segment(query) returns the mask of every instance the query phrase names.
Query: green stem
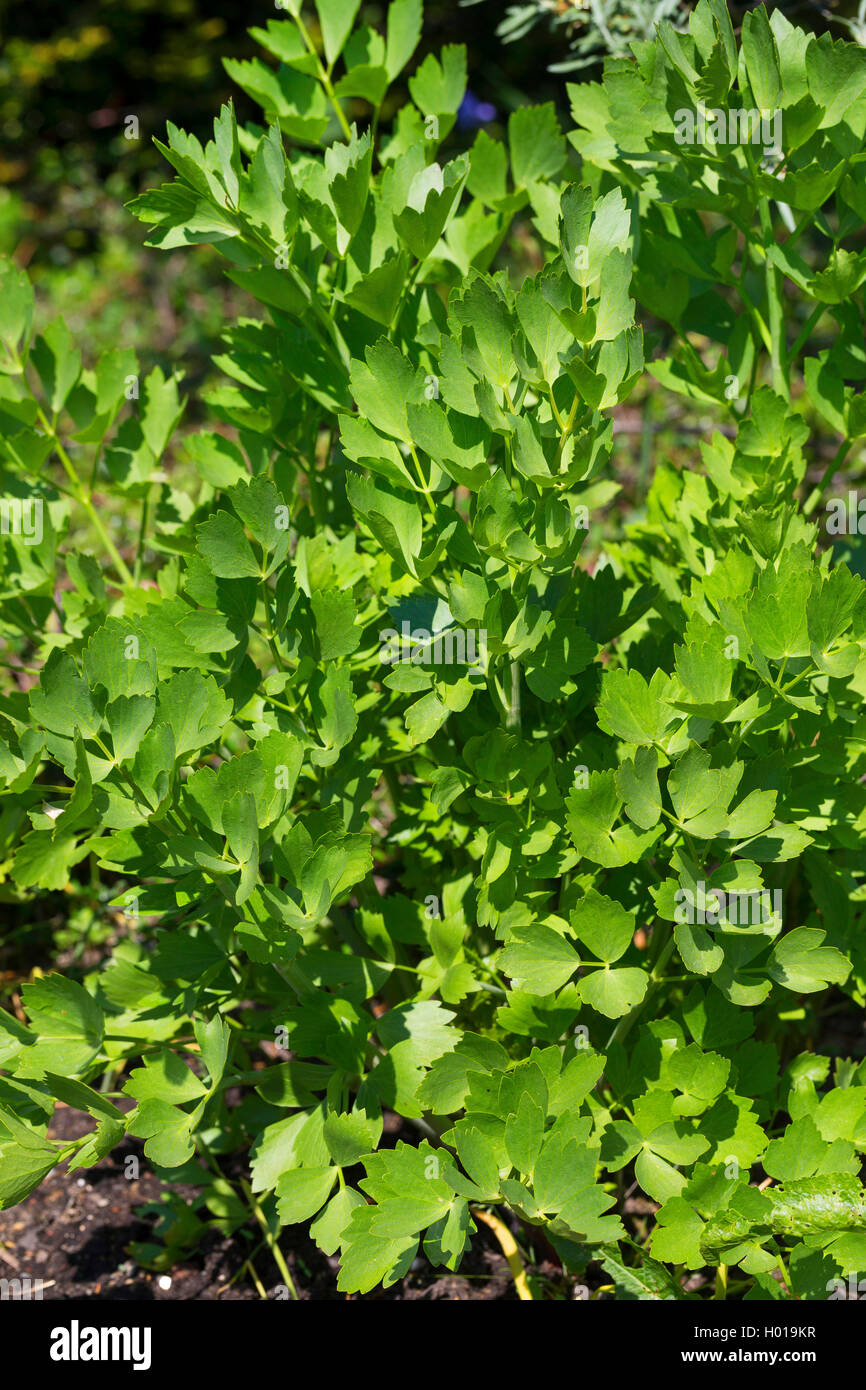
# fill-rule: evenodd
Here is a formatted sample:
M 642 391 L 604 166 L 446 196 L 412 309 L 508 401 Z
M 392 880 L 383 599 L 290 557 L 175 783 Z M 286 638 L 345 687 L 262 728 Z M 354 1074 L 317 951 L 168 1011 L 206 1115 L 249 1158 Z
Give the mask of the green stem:
M 760 339 L 769 353 L 772 349 L 772 340 L 766 324 L 761 314 L 753 303 L 746 286 L 745 280 L 749 265 L 749 245 L 747 240 L 743 248 L 740 272 L 737 284 L 741 303 L 752 320 Z M 756 375 L 758 354 L 756 345 L 755 360 L 753 364 L 752 379 L 752 384 Z
M 309 33 L 301 17 L 300 9 L 293 16 L 304 43 L 316 62 L 318 71 L 318 77 L 334 109 L 347 140 L 351 140 L 351 131 L 338 100 L 328 72 L 323 65 L 316 50 Z
M 813 489 L 804 505 L 803 512 L 804 516 L 809 517 L 817 507 L 824 489 L 842 463 L 850 447 L 851 440 L 846 439 L 842 441 L 832 459 L 825 469 L 819 482 Z
M 521 689 L 520 664 L 513 660 L 510 664 L 510 690 L 508 708 L 506 719 L 506 728 L 511 728 L 520 731 L 522 718 L 521 711 Z
M 55 451 L 70 481 L 75 498 L 84 508 L 90 520 L 100 536 L 112 561 L 125 584 L 130 584 L 134 582 L 133 576 L 110 537 L 89 496 L 85 491 L 84 486 L 69 456 L 42 408 L 36 403 L 38 419 L 47 436 L 52 440 Z
M 392 335 L 396 333 L 406 303 L 410 294 L 415 287 L 419 275 L 424 261 L 418 261 L 404 282 L 400 297 L 389 327 L 389 333 Z
M 622 1042 L 656 991 L 660 987 L 665 968 L 675 948 L 675 941 L 671 930 L 671 935 L 664 946 L 650 974 L 648 988 L 643 998 L 615 1026 L 605 1046 L 606 1052 L 615 1041 Z
M 826 305 L 818 303 L 809 316 L 804 326 L 787 355 L 789 365 L 793 363 L 801 349 L 808 340 L 818 322 L 826 310 Z
M 781 274 L 769 257 L 769 247 L 775 243 L 768 200 L 761 197 L 758 208 L 764 244 L 764 268 L 771 347 L 771 365 L 774 390 L 786 400 L 790 399 L 790 390 L 787 374 L 788 361 L 785 343 L 784 318 L 782 299 Z M 747 156 L 754 167 L 751 153 L 747 150 Z
M 416 450 L 414 445 L 410 444 L 410 450 L 420 486 L 426 499 L 427 505 L 432 517 L 435 519 L 435 504 L 432 495 Z
M 330 317 L 321 304 L 316 290 L 296 265 L 288 264 L 286 269 L 316 322 L 307 326 L 322 329 L 316 335 L 323 349 L 348 373 L 351 362 L 351 354 L 336 321 Z M 273 264 L 276 245 L 266 240 L 249 227 L 244 227 L 244 238 Z
M 260 585 L 261 594 L 264 607 L 265 621 L 265 631 L 271 653 L 276 663 L 278 671 L 283 669 L 284 664 L 278 650 L 272 620 L 270 604 L 270 592 L 266 579 L 262 578 Z
M 562 435 L 565 433 L 567 428 L 566 422 L 557 408 L 552 388 L 548 388 L 547 393 L 553 416 Z
M 142 502 L 137 548 L 133 574 L 134 580 L 138 582 L 141 571 L 144 549 L 144 543 L 148 517 L 150 498 L 150 490 L 148 490 Z
M 781 1255 L 777 1255 L 777 1264 L 781 1277 L 783 1285 L 789 1297 L 794 1297 L 793 1292 L 789 1280 Z
M 251 1209 L 263 1232 L 265 1241 L 293 1300 L 298 1301 L 298 1294 L 293 1280 L 279 1245 L 271 1229 L 260 1205 L 246 1180 L 241 1179 L 240 1186 Z

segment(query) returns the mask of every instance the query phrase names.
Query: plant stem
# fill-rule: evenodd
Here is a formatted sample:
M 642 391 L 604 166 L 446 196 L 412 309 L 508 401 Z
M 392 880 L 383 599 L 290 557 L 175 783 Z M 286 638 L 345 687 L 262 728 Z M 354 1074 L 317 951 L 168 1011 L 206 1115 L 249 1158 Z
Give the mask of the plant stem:
M 818 483 L 813 489 L 803 508 L 804 516 L 809 517 L 817 507 L 824 489 L 828 482 L 832 480 L 833 474 L 841 465 L 850 447 L 850 440 L 844 439 L 839 446 L 835 455 L 825 469 Z
M 782 1280 L 783 1286 L 790 1297 L 793 1297 L 793 1294 L 786 1270 L 780 1253 L 777 1257 L 777 1264 Z
M 786 400 L 790 399 L 790 390 L 786 372 L 787 362 L 780 272 L 768 255 L 770 246 L 775 244 L 768 201 L 763 197 L 759 203 L 759 215 L 764 242 L 764 263 L 765 283 L 768 308 L 768 319 L 771 342 L 771 365 L 774 390 Z M 750 159 L 753 167 L 755 162 Z
M 145 537 L 147 524 L 150 498 L 150 491 L 148 491 L 143 499 L 142 504 L 136 556 L 134 564 L 133 576 L 136 582 L 139 580 L 143 558 Z
M 815 327 L 825 311 L 827 306 L 820 302 L 808 318 L 803 328 L 788 353 L 789 364 L 793 362 L 799 352 L 811 335 Z
M 317 323 L 306 325 L 313 330 L 319 325 L 324 332 L 317 334 L 318 340 L 323 348 L 347 374 L 351 361 L 351 353 L 335 320 L 330 317 L 321 304 L 317 290 L 307 279 L 301 270 L 294 264 L 288 264 L 285 269 L 306 302 L 310 313 Z M 269 242 L 250 228 L 243 228 L 244 239 L 258 250 L 272 265 L 277 245 Z
M 299 6 L 297 14 L 293 13 L 294 19 L 303 40 L 309 52 L 315 59 L 318 70 L 318 77 L 334 109 L 347 140 L 351 140 L 351 131 L 338 100 L 328 72 L 323 65 L 301 16 Z
M 473 1207 L 472 1212 L 475 1219 L 483 1222 L 492 1230 L 505 1256 L 512 1274 L 519 1299 L 523 1301 L 534 1301 L 528 1283 L 525 1268 L 515 1239 L 508 1227 L 493 1213 Z
M 265 622 L 265 630 L 270 650 L 276 664 L 278 672 L 284 669 L 284 664 L 277 648 L 270 607 L 270 591 L 266 580 L 263 576 L 260 582 L 260 592 L 264 608 Z
M 246 1180 L 241 1179 L 240 1186 L 252 1211 L 263 1231 L 265 1241 L 280 1272 L 293 1300 L 298 1301 L 298 1294 L 291 1275 L 277 1241 L 270 1229 L 269 1225 L 260 1205 Z
M 97 531 L 125 585 L 134 583 L 133 576 L 110 537 L 92 502 L 91 497 L 85 492 L 83 484 L 69 456 L 42 408 L 37 404 L 37 416 L 46 434 L 53 442 L 55 451 L 71 483 L 75 498 L 84 508 L 90 520 Z
M 615 1026 L 605 1046 L 606 1052 L 615 1041 L 622 1041 L 628 1033 L 661 983 L 665 968 L 675 948 L 675 940 L 672 933 L 660 953 L 650 974 L 648 987 L 644 996 Z
M 506 720 L 506 728 L 516 729 L 519 733 L 521 727 L 521 691 L 520 664 L 513 660 L 510 664 L 510 691 L 508 709 Z
M 406 303 L 410 294 L 414 289 L 424 262 L 419 260 L 405 280 L 400 295 L 398 303 L 389 326 L 389 334 L 396 333 Z
M 410 444 L 410 451 L 415 467 L 420 487 L 425 497 L 431 516 L 435 519 L 436 514 L 434 501 L 420 461 L 415 446 Z
M 259 1295 L 260 1299 L 267 1301 L 267 1294 L 261 1282 L 250 1257 L 245 1262 L 241 1268 L 248 1270 L 255 1287 Z

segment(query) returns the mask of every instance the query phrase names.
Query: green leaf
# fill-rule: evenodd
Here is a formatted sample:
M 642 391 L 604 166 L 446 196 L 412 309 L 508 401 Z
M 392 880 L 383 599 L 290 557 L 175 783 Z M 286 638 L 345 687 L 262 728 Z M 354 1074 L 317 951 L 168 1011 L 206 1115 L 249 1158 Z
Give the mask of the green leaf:
M 580 939 L 599 960 L 610 963 L 620 958 L 628 947 L 635 932 L 635 918 L 616 901 L 599 893 L 594 889 L 589 889 L 572 913 L 570 918 L 572 928 Z
M 350 1113 L 327 1115 L 324 1125 L 324 1138 L 334 1163 L 341 1167 L 353 1165 L 375 1149 L 381 1136 L 383 1125 L 381 1116 L 369 1115 L 359 1110 Z
M 769 1176 L 784 1182 L 813 1175 L 818 1168 L 825 1154 L 826 1146 L 817 1127 L 808 1115 L 801 1117 L 788 1126 L 783 1136 L 770 1142 L 761 1162 Z
M 105 719 L 111 736 L 114 755 L 120 764 L 134 757 L 144 736 L 152 722 L 156 706 L 154 699 L 144 695 L 125 696 L 121 695 L 106 706 Z
M 91 687 L 101 686 L 106 690 L 108 701 L 113 702 L 121 697 L 148 696 L 154 692 L 157 682 L 157 654 L 148 639 L 125 620 L 109 618 L 105 624 L 94 634 L 84 651 L 83 660 L 84 669 Z
M 30 360 L 40 378 L 51 413 L 56 416 L 63 408 L 79 376 L 81 368 L 81 355 L 73 346 L 71 334 L 64 320 L 58 319 L 46 327 L 45 332 L 35 340 L 30 353 Z
M 387 1237 L 373 1230 L 376 1211 L 366 1205 L 352 1210 L 349 1225 L 345 1228 L 338 1285 L 340 1292 L 367 1293 L 379 1283 L 387 1287 L 405 1274 L 414 1259 L 418 1246 L 417 1236 Z
M 825 989 L 830 983 L 843 984 L 851 970 L 850 962 L 835 948 L 822 946 L 827 933 L 815 928 L 796 928 L 780 939 L 773 948 L 768 968 L 771 977 L 786 988 L 797 993 L 812 993 Z
M 93 703 L 88 685 L 81 677 L 71 656 L 55 648 L 43 669 L 40 685 L 31 690 L 30 707 L 33 719 L 51 732 L 69 737 L 78 729 L 85 738 L 92 737 L 100 728 L 100 720 Z
M 233 106 L 229 103 L 222 106 L 219 117 L 214 120 L 214 140 L 224 187 L 231 207 L 237 206 L 241 171 L 241 163 L 238 139 L 238 133 Z
M 165 722 L 172 731 L 176 756 L 182 757 L 211 743 L 219 736 L 228 720 L 231 710 L 230 702 L 219 689 L 213 677 L 203 675 L 197 671 L 191 670 L 177 673 L 161 684 L 157 691 L 157 720 Z
M 450 129 L 466 90 L 466 49 L 461 44 L 444 46 L 439 60 L 432 53 L 427 56 L 409 81 L 409 91 L 413 102 L 425 116 L 434 116 L 440 119 L 439 139 L 444 138 Z
M 139 1101 L 158 1099 L 177 1106 L 187 1101 L 198 1099 L 208 1091 L 205 1085 L 175 1052 L 166 1049 L 162 1049 L 154 1055 L 145 1058 L 143 1066 L 132 1070 L 123 1088 L 124 1092 Z
M 154 1163 L 166 1168 L 179 1167 L 193 1157 L 196 1149 L 190 1134 L 196 1118 L 161 1099 L 148 1098 L 141 1101 L 128 1124 L 128 1132 L 145 1140 L 144 1149 L 145 1155 Z
M 0 1210 L 6 1210 L 22 1201 L 34 1191 L 59 1161 L 60 1152 L 54 1148 L 27 1148 L 14 1144 L 0 1144 Z
M 310 1227 L 310 1233 L 321 1251 L 328 1256 L 332 1256 L 339 1248 L 345 1236 L 353 1211 L 358 1207 L 366 1206 L 363 1197 L 351 1187 L 343 1187 L 331 1199 Z
M 432 251 L 443 232 L 449 217 L 462 191 L 468 171 L 468 162 L 465 156 L 461 156 L 442 167 L 435 163 L 425 167 L 414 177 L 407 190 L 405 207 L 393 215 L 395 229 L 415 257 L 423 261 Z
M 619 766 L 616 776 L 616 789 L 625 804 L 626 813 L 641 829 L 648 830 L 658 823 L 661 813 L 661 802 L 658 780 L 658 756 L 654 748 L 639 747 L 633 760 L 628 760 Z
M 166 378 L 160 367 L 155 367 L 144 380 L 141 415 L 141 431 L 155 461 L 161 457 L 176 427 L 184 407 L 177 390 L 179 378 L 174 376 Z
M 505 1144 L 509 1159 L 518 1172 L 524 1174 L 532 1173 L 541 1148 L 544 1125 L 544 1112 L 526 1092 L 520 1100 L 516 1114 L 512 1114 L 507 1119 L 505 1127 Z
M 437 1002 L 424 1000 L 400 1005 L 388 1011 L 376 1024 L 376 1032 L 383 1046 L 390 1050 L 403 1040 L 409 1044 L 412 1058 L 420 1065 L 427 1065 L 435 1059 L 456 1046 L 457 1038 L 450 1026 L 454 1014 Z
M 598 1012 L 611 1019 L 624 1016 L 644 998 L 648 985 L 648 977 L 643 970 L 632 968 L 616 968 L 605 967 L 585 977 L 579 982 L 578 988 L 581 999 Z
M 261 568 L 254 555 L 241 523 L 237 518 L 227 511 L 218 511 L 207 521 L 199 525 L 197 533 L 197 549 L 213 575 L 223 578 L 261 577 Z
M 16 1066 L 17 1076 L 39 1076 L 45 1069 L 63 1075 L 73 1075 L 84 1070 L 99 1050 L 103 1035 L 103 1012 L 96 1000 L 81 986 L 57 974 L 50 974 L 25 986 L 22 992 L 23 1003 L 28 1014 L 34 1042 L 22 1051 Z
M 16 351 L 23 342 L 25 349 L 29 342 L 31 330 L 34 304 L 33 290 L 27 275 L 10 261 L 4 258 L 0 262 L 0 335 L 7 350 Z
M 290 1225 L 306 1221 L 322 1208 L 337 1178 L 337 1169 L 328 1167 L 318 1168 L 309 1167 L 282 1173 L 276 1185 L 277 1211 L 281 1224 Z
M 356 602 L 351 591 L 331 589 L 312 593 L 311 604 L 315 620 L 321 661 L 329 661 L 350 655 L 360 646 L 362 636 L 361 629 L 355 624 Z
M 406 65 L 414 52 L 420 39 L 423 12 L 421 0 L 391 0 L 387 14 L 386 66 L 389 82 L 393 82 Z
M 771 29 L 766 9 L 762 6 L 746 14 L 742 28 L 742 53 L 749 82 L 758 109 L 763 112 L 771 112 L 777 107 L 781 94 L 781 82 L 778 53 L 775 38 Z
M 630 236 L 630 217 L 621 190 L 615 188 L 594 203 L 589 189 L 572 184 L 563 192 L 561 206 L 561 247 L 566 270 L 572 279 L 583 288 L 588 288 L 601 280 L 605 265 L 611 263 L 616 254 L 628 252 Z
M 551 102 L 535 107 L 521 106 L 509 116 L 508 130 L 512 175 L 516 188 L 524 188 L 535 181 L 553 179 L 561 172 L 566 156 L 566 146 Z
M 614 772 L 593 772 L 589 775 L 587 788 L 573 787 L 566 801 L 567 810 L 566 825 L 576 848 L 583 857 L 606 867 L 618 866 L 638 860 L 660 833 L 658 828 L 639 835 L 628 825 L 613 831 L 613 826 L 620 813 L 621 803 L 616 791 Z
M 69 880 L 70 870 L 88 854 L 87 842 L 81 843 L 74 834 L 60 835 L 55 832 L 39 829 L 32 831 L 23 838 L 15 853 L 12 871 L 15 883 L 22 889 L 35 886 L 55 891 L 65 889 Z
M 577 952 L 558 932 L 540 924 L 513 929 L 509 943 L 501 953 L 499 959 L 501 969 L 514 980 L 518 988 L 524 988 L 535 994 L 544 995 L 554 993 L 571 978 L 580 962 Z
M 662 1264 L 643 1253 L 639 1264 L 627 1265 L 615 1254 L 609 1252 L 602 1262 L 602 1267 L 612 1278 L 620 1301 L 671 1301 L 684 1299 L 685 1295 L 676 1279 Z M 654 1240 L 653 1249 L 657 1246 Z
M 343 49 L 354 24 L 360 5 L 360 0 L 315 0 L 316 9 L 319 19 L 327 63 L 329 68 L 333 66 Z
M 648 684 L 637 670 L 618 670 L 604 674 L 598 711 L 599 723 L 603 729 L 629 743 L 650 745 L 661 738 L 670 717 L 661 700 L 661 691 L 665 683 L 659 671 Z

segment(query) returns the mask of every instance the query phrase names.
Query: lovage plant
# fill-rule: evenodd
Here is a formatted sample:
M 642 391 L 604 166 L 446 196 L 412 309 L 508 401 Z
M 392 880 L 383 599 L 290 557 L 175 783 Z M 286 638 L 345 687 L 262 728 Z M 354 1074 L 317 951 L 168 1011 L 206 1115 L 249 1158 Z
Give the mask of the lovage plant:
M 827 1056 L 826 1012 L 862 1008 L 866 971 L 861 935 L 866 585 L 830 552 L 814 520 L 826 486 L 862 433 L 862 221 L 856 174 L 866 126 L 866 55 L 753 12 L 738 43 L 722 0 L 701 0 L 684 35 L 669 26 L 575 95 L 577 166 L 551 106 L 515 110 L 502 143 L 482 130 L 468 151 L 454 143 L 467 63 L 456 45 L 410 69 L 421 28 L 420 0 L 391 0 L 383 32 L 356 26 L 357 0 L 318 6 L 319 27 L 291 0 L 290 15 L 254 32 L 271 60 L 226 66 L 262 110 L 262 124 L 240 127 L 226 105 L 206 146 L 172 126 L 163 150 L 177 177 L 132 204 L 156 248 L 212 243 L 262 311 L 227 328 L 206 430 L 179 435 L 179 383 L 114 351 L 86 370 L 62 323 L 31 336 L 32 297 L 23 274 L 6 267 L 0 297 L 2 460 L 8 507 L 0 614 L 7 651 L 39 675 L 2 700 L 5 863 L 19 900 L 61 889 L 85 866 L 132 925 L 103 967 L 81 980 L 53 972 L 23 989 L 27 1022 L 0 1011 L 0 1204 L 21 1201 L 55 1165 L 90 1166 L 131 1133 L 160 1177 L 195 1182 L 203 1196 L 169 1205 L 163 1243 L 137 1252 L 156 1266 L 181 1256 L 207 1221 L 232 1230 L 257 1217 L 292 1289 L 279 1231 L 303 1222 L 324 1254 L 340 1253 L 339 1289 L 360 1294 L 401 1279 L 417 1257 L 456 1270 L 481 1223 L 500 1239 L 522 1298 L 558 1295 L 525 1268 L 543 1235 L 570 1275 L 628 1298 L 822 1298 L 866 1258 L 866 1062 Z M 613 416 L 646 373 L 638 305 L 651 329 L 657 389 L 684 394 L 715 420 L 687 468 L 659 458 L 642 516 L 587 559 L 587 526 L 618 493 Z M 93 1132 L 63 1144 L 47 1136 L 57 1100 L 93 1116 Z M 843 436 L 822 478 L 809 472 L 815 431 Z M 136 520 L 124 544 L 93 499 L 108 495 Z M 96 557 L 70 544 L 70 519 L 97 530 Z M 250 1179 L 229 1184 L 221 1159 L 248 1153 Z M 825 314 L 835 322 L 833 347 L 812 352 Z M 714 133 L 706 146 L 677 139 L 688 130 Z

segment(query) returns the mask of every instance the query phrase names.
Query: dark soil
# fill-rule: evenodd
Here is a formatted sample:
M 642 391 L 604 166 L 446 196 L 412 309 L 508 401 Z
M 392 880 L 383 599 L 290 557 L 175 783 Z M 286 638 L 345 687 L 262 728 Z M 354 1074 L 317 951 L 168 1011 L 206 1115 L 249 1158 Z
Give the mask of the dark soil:
M 56 1169 L 26 1201 L 0 1214 L 0 1277 L 41 1281 L 43 1300 L 255 1300 L 261 1297 L 245 1265 L 261 1238 L 254 1221 L 230 1237 L 210 1230 L 194 1254 L 162 1275 L 139 1267 L 127 1251 L 130 1243 L 154 1239 L 154 1217 L 137 1215 L 137 1209 L 159 1200 L 163 1187 L 143 1157 L 141 1141 L 128 1138 L 100 1164 L 72 1175 Z M 423 1257 L 395 1287 L 362 1296 L 367 1301 L 516 1299 L 509 1270 L 488 1232 L 482 1227 L 461 1267 L 460 1275 L 438 1274 Z M 279 1242 L 301 1299 L 347 1301 L 336 1289 L 338 1259 L 325 1257 L 298 1226 L 284 1229 Z M 268 1252 L 259 1248 L 254 1260 L 257 1277 L 269 1298 L 285 1297 L 285 1285 Z M 54 1138 L 77 1137 L 93 1126 L 86 1116 L 59 1105 L 49 1134 Z M 557 1283 L 563 1278 L 557 1263 L 550 1261 L 537 1266 L 536 1273 Z M 125 1177 L 125 1159 L 139 1157 L 139 1178 Z

